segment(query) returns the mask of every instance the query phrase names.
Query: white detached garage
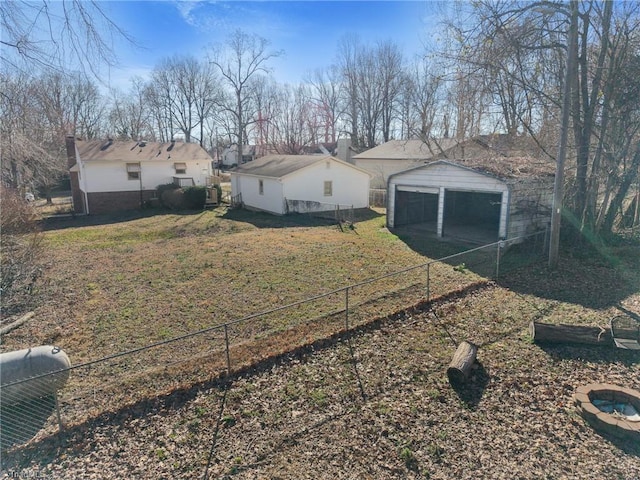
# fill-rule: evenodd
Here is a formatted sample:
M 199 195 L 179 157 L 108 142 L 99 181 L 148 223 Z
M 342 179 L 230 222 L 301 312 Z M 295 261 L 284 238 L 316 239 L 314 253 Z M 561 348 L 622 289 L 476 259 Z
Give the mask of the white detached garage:
M 478 236 L 495 241 L 499 239 L 512 239 L 544 228 L 550 220 L 553 191 L 553 165 L 538 159 L 505 157 L 494 159 L 449 161 L 441 160 L 418 166 L 390 176 L 388 181 L 387 226 L 393 228 L 405 225 L 422 224 L 429 226 L 439 237 L 446 237 L 450 231 L 465 229 L 465 234 L 472 237 Z
M 239 167 L 231 173 L 232 196 L 240 201 L 246 207 L 276 214 L 297 213 L 332 210 L 337 207 L 344 208 L 368 208 L 370 175 L 366 171 L 331 156 L 315 155 L 268 155 Z

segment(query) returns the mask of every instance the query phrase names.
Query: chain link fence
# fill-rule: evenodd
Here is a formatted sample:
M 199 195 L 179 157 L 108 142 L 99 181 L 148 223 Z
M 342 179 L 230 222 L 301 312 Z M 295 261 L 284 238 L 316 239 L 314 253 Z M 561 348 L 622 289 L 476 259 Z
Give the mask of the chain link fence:
M 546 249 L 546 232 L 539 232 L 528 236 L 486 245 L 336 289 L 304 300 L 254 314 L 164 341 L 72 366 L 66 369 L 8 382 L 3 377 L 1 386 L 0 439 L 3 450 L 36 439 L 52 435 L 67 427 L 81 424 L 99 416 L 116 412 L 124 407 L 134 408 L 152 399 L 189 389 L 232 373 L 266 359 L 393 314 L 403 309 L 453 293 L 542 260 Z M 41 396 L 42 386 L 63 373 L 69 376 L 64 388 Z

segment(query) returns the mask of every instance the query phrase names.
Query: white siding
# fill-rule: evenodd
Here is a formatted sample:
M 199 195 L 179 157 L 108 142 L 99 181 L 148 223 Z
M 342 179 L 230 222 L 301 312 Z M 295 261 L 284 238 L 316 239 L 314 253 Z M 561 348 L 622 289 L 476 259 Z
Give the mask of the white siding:
M 332 160 L 326 160 L 330 163 L 328 169 L 325 162 L 320 162 L 298 171 L 288 176 L 283 179 L 284 187 L 283 194 L 286 199 L 293 200 L 313 201 L 328 204 L 351 205 L 355 208 L 367 208 L 369 199 L 369 175 L 348 165 Z M 324 181 L 332 181 L 332 196 L 324 196 Z
M 235 173 L 231 174 L 232 195 L 242 194 L 242 200 L 246 207 L 278 214 L 285 214 L 285 200 L 293 200 L 313 202 L 335 205 L 347 205 L 356 208 L 368 208 L 370 175 L 349 165 L 329 159 L 303 168 L 280 179 Z M 332 196 L 324 196 L 325 181 L 332 181 Z M 259 179 L 263 181 L 263 195 L 259 194 Z
M 283 185 L 278 179 L 249 175 L 245 175 L 232 173 L 231 177 L 232 195 L 242 194 L 242 202 L 249 208 L 266 211 L 271 213 L 280 214 L 284 214 Z M 259 189 L 260 179 L 263 183 L 263 194 L 261 195 Z
M 174 177 L 193 178 L 196 186 L 205 186 L 207 177 L 209 173 L 209 165 L 205 162 L 185 162 L 181 159 L 179 163 L 186 163 L 187 167 L 185 174 L 176 175 L 173 162 L 141 162 L 140 179 L 128 180 L 126 162 L 109 161 L 105 162 L 96 161 L 80 163 L 81 188 L 86 192 L 114 192 L 133 191 L 146 190 L 155 190 L 158 185 L 171 183 Z
M 391 175 L 408 169 L 417 165 L 418 162 L 414 160 L 401 160 L 395 159 L 391 160 L 377 159 L 354 159 L 354 165 L 371 173 L 371 188 L 377 188 L 386 189 L 388 180 Z

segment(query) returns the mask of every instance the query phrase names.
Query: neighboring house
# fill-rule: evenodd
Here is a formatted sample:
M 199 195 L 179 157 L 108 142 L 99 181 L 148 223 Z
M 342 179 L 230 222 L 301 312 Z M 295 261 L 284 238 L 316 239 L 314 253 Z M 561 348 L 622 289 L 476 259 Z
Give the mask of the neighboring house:
M 379 189 L 384 189 L 391 175 L 432 159 L 443 151 L 451 147 L 457 143 L 455 139 L 425 140 L 411 139 L 413 140 L 392 140 L 364 152 L 352 156 L 352 162 L 357 166 L 369 172 L 373 175 L 370 188 Z
M 234 144 L 224 150 L 222 156 L 222 165 L 226 167 L 233 167 L 238 165 L 237 154 L 237 145 Z M 256 157 L 256 145 L 244 145 L 242 149 L 242 159 L 241 164 L 253 161 Z
M 195 143 L 172 142 L 167 143 L 103 140 L 81 141 L 69 135 L 66 140 L 68 163 L 70 169 L 74 209 L 77 213 L 98 214 L 116 211 L 141 208 L 148 200 L 156 196 L 156 188 L 163 184 L 174 183 L 183 187 L 192 186 L 207 186 L 207 180 L 211 174 L 211 156 L 201 147 Z
M 241 166 L 231 172 L 232 197 L 240 199 L 243 205 L 251 209 L 266 211 L 276 214 L 332 210 L 336 208 L 367 208 L 370 177 L 368 172 L 328 155 L 269 155 Z
M 452 150 L 446 153 L 450 159 L 438 160 L 391 175 L 388 181 L 387 214 L 387 226 L 391 228 L 412 224 L 421 224 L 441 237 L 449 235 L 491 241 L 514 238 L 545 228 L 550 221 L 555 167 L 550 160 L 534 156 L 507 156 L 507 150 L 498 153 L 484 145 L 473 158 L 451 158 Z M 522 154 L 524 150 L 514 150 L 516 154 Z M 472 140 L 469 147 L 477 141 Z

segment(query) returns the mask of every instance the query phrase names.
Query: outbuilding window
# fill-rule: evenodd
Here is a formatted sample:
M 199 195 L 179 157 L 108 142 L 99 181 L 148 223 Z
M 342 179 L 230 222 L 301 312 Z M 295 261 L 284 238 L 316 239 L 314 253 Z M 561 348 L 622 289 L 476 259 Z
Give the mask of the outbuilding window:
M 177 174 L 186 174 L 186 170 L 187 168 L 186 163 L 174 163 L 174 167 L 176 175 Z
M 140 174 L 141 170 L 140 163 L 127 163 L 126 166 L 127 173 L 129 181 L 130 180 L 139 180 L 140 178 Z
M 332 181 L 324 181 L 324 196 L 332 196 Z

